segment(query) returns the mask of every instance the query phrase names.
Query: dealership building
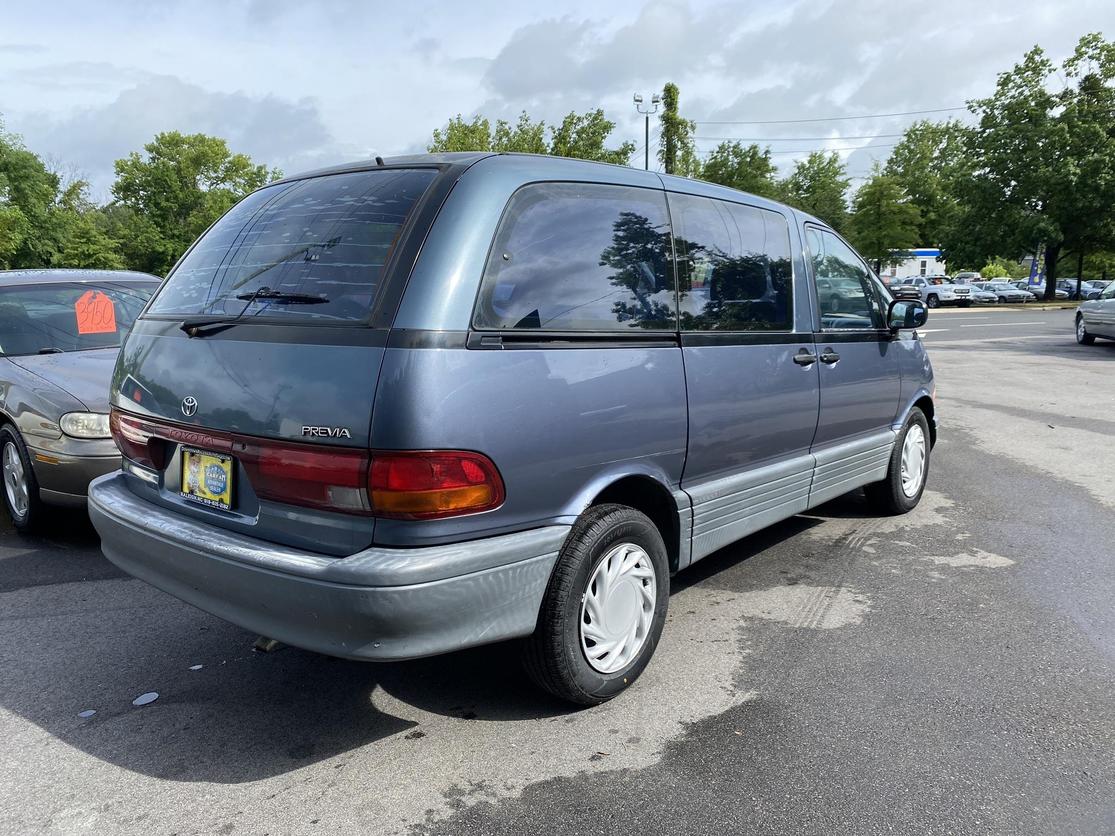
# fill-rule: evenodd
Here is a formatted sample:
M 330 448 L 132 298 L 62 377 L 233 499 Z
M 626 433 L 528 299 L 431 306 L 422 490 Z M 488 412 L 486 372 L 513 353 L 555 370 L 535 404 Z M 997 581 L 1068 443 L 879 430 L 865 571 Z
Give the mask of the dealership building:
M 947 274 L 946 266 L 939 248 L 915 248 L 904 253 L 904 258 L 893 265 L 884 264 L 879 276 L 886 282 L 896 278 Z

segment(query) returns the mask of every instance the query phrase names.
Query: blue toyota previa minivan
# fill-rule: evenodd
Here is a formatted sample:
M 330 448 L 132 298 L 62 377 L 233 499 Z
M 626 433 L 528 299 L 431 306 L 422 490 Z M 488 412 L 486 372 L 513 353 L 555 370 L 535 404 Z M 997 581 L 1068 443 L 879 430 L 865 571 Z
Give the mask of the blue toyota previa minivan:
M 920 300 L 893 300 L 861 258 L 827 225 L 786 206 L 719 186 L 623 167 L 534 155 L 471 153 L 396 158 L 328 169 L 270 184 L 239 202 L 190 248 L 141 314 L 122 349 L 112 384 L 112 432 L 123 454 L 123 470 L 93 482 L 89 508 L 108 559 L 136 577 L 255 633 L 308 650 L 354 659 L 395 661 L 521 637 L 527 673 L 549 692 L 582 705 L 610 699 L 633 682 L 649 662 L 664 626 L 672 573 L 757 530 L 860 487 L 881 514 L 908 512 L 922 497 L 936 431 L 932 369 L 916 330 L 927 316 Z

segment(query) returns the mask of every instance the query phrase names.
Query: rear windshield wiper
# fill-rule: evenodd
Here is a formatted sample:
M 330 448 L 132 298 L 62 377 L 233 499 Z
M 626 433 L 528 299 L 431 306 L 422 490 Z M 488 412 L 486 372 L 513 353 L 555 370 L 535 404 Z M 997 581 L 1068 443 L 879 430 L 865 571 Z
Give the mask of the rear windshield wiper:
M 234 298 L 245 301 L 245 305 L 235 317 L 219 317 L 203 316 L 187 318 L 178 326 L 191 337 L 216 333 L 234 325 L 242 320 L 247 310 L 254 302 L 262 300 L 284 304 L 321 304 L 329 301 L 328 297 L 276 291 L 264 286 L 250 293 L 238 295 Z

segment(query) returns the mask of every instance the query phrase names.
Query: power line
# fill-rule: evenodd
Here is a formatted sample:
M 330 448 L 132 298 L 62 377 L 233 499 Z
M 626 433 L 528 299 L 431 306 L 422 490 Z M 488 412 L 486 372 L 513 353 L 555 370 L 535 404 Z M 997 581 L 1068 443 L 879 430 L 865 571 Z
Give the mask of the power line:
M 702 140 L 723 141 L 765 142 L 772 141 L 812 141 L 866 139 L 894 138 L 904 136 L 903 132 L 889 134 L 855 135 L 845 135 L 830 137 L 819 136 L 797 137 L 723 137 L 695 136 L 694 139 Z
M 826 148 L 782 150 L 770 151 L 770 155 L 804 154 L 833 152 L 838 151 L 855 151 L 871 149 L 890 148 L 896 147 L 897 143 L 884 143 L 880 144 L 871 144 L 860 146 L 832 147 Z
M 717 124 L 724 125 L 753 125 L 776 124 L 797 124 L 815 122 L 838 121 L 906 116 L 948 112 L 962 110 L 968 110 L 966 106 L 953 107 L 890 113 L 868 114 L 853 116 L 840 116 L 796 119 L 774 120 L 742 120 L 730 121 L 696 120 L 696 124 L 711 125 Z

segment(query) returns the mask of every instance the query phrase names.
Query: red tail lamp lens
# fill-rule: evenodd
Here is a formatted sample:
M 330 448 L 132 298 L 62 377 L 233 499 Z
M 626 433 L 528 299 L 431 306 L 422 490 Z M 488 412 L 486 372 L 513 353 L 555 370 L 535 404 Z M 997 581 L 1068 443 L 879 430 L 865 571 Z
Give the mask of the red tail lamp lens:
M 405 519 L 432 519 L 480 512 L 494 509 L 503 503 L 505 494 L 502 480 L 493 462 L 482 454 L 460 451 L 415 451 L 411 452 L 373 452 L 369 479 L 369 488 L 373 509 L 377 516 Z
M 371 511 L 366 490 L 366 476 L 368 468 L 369 454 L 361 450 L 237 438 L 232 444 L 232 452 L 245 468 L 254 491 L 259 498 L 307 507 L 367 515 Z
M 150 427 L 142 420 L 125 415 L 115 409 L 110 409 L 110 431 L 117 447 L 125 457 L 148 468 L 157 468 L 155 453 L 150 447 L 154 434 Z

